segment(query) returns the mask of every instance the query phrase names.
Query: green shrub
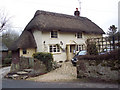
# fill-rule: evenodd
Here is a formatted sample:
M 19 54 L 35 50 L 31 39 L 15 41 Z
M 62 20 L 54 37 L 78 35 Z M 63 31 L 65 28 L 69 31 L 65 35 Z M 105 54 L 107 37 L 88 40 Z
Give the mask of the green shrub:
M 8 58 L 12 58 L 12 53 L 13 52 L 9 51 L 7 57 Z
M 2 66 L 4 67 L 5 66 L 10 66 L 12 61 L 12 53 L 9 51 L 7 56 L 6 56 L 2 62 Z
M 88 42 L 87 45 L 87 51 L 89 55 L 98 55 L 98 50 L 96 46 L 96 43 L 94 42 Z
M 47 71 L 51 71 L 52 69 L 53 55 L 51 53 L 41 52 L 36 52 L 38 53 L 34 53 L 33 56 L 35 58 L 41 61 L 46 65 L 47 69 Z
M 112 61 L 117 60 L 119 60 L 117 62 L 119 65 L 120 61 L 120 48 L 115 50 L 114 50 L 108 53 L 99 55 L 88 55 L 78 56 L 78 59 L 81 60 L 114 60 Z
M 7 66 L 11 65 L 11 63 L 12 59 L 10 58 L 5 58 L 2 62 L 2 66 Z

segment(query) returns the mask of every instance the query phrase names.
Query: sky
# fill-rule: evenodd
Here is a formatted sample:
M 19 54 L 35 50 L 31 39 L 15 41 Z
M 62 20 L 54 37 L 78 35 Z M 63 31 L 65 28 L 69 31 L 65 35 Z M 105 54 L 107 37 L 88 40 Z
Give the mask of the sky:
M 12 28 L 19 32 L 21 32 L 23 31 L 25 27 L 33 17 L 35 13 L 37 10 L 41 10 L 53 12 L 65 14 L 72 15 L 74 15 L 74 10 L 75 12 L 76 8 L 79 8 L 80 12 L 80 16 L 89 18 L 92 21 L 102 28 L 106 33 L 111 25 L 116 25 L 114 26 L 118 27 L 118 3 L 120 0 L 0 0 L 0 8 L 1 9 L 6 13 L 7 13 L 8 17 L 12 17 L 11 20 L 12 24 Z

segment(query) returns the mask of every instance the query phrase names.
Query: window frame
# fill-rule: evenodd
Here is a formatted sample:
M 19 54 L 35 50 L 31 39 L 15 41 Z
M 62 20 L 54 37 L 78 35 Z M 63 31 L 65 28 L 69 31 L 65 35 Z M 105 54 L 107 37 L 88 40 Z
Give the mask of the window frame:
M 84 50 L 84 44 L 80 44 L 76 45 L 76 51 L 79 51 Z
M 52 53 L 60 53 L 60 46 L 53 44 L 54 45 L 49 45 L 49 52 Z
M 50 38 L 58 38 L 58 31 L 54 31 L 54 30 L 50 32 Z
M 23 54 L 27 54 L 27 49 L 23 49 L 22 52 Z
M 78 32 L 77 34 L 76 32 L 76 38 L 80 39 L 84 36 L 82 36 L 82 32 Z

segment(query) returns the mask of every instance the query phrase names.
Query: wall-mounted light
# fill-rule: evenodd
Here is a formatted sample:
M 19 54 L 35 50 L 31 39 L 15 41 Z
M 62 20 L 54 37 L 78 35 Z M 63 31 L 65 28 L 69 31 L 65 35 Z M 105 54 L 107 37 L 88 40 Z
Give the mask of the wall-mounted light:
M 64 42 L 60 41 L 60 44 L 63 45 L 63 43 Z
M 45 40 L 43 43 L 45 44 Z

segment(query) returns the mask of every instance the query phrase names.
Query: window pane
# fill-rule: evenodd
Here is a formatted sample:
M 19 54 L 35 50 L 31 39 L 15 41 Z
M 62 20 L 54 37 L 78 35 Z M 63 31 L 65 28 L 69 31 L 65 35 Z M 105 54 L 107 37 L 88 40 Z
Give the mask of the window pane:
M 56 52 L 56 45 L 53 46 L 53 51 Z
M 57 46 L 57 52 L 60 52 L 60 48 L 61 47 Z
M 56 52 L 56 48 L 52 49 L 55 51 L 53 52 Z
M 81 45 L 79 45 L 79 51 L 81 51 Z
M 82 33 L 77 33 L 77 38 L 82 38 Z
M 78 49 L 78 44 L 77 47 L 76 51 L 80 51 Z
M 83 50 L 83 45 L 77 45 L 77 51 L 79 51 Z
M 23 49 L 23 54 L 27 54 L 27 50 L 25 49 Z
M 57 45 L 50 45 L 49 47 L 49 51 L 52 52 L 60 52 L 60 47 Z
M 58 34 L 57 36 L 57 31 L 51 31 L 51 38 L 57 38 Z
M 52 52 L 52 45 L 50 45 L 50 52 Z

